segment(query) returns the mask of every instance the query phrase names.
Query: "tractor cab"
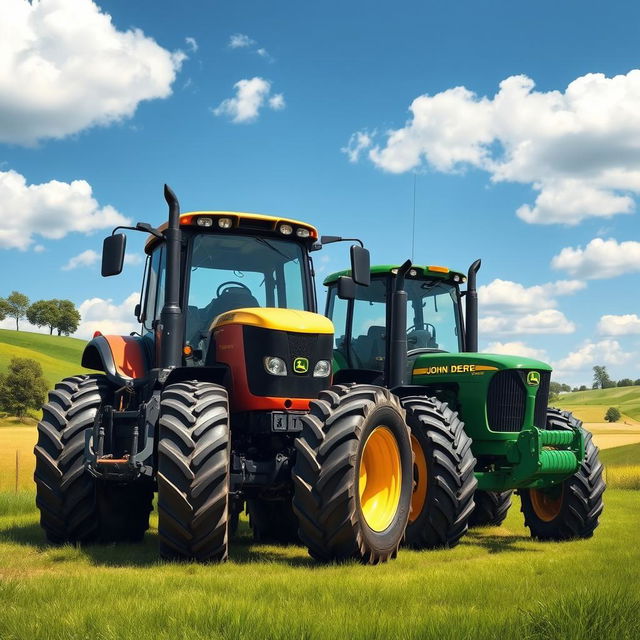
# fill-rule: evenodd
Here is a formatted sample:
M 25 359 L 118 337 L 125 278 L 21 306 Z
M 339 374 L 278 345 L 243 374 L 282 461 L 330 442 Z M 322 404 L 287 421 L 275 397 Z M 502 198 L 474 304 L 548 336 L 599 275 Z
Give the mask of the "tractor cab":
M 341 297 L 339 284 L 343 278 L 348 278 L 348 272 L 344 271 L 328 276 L 323 283 L 328 287 L 326 314 L 332 321 L 335 328 L 334 347 L 334 369 L 362 370 L 383 373 L 389 358 L 390 343 L 387 339 L 391 325 L 392 302 L 399 266 L 388 265 L 371 267 L 371 284 L 367 287 L 355 285 L 349 295 Z M 409 367 L 418 355 L 432 353 L 457 353 L 465 350 L 464 322 L 462 314 L 460 284 L 466 280 L 464 274 L 438 266 L 411 266 L 406 275 L 404 287 L 407 299 L 405 327 L 408 361 Z

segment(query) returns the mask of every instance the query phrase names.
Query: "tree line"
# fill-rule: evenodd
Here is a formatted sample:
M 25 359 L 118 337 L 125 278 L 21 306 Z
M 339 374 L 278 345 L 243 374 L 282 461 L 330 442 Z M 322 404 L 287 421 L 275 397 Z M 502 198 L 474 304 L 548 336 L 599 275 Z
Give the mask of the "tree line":
M 19 321 L 25 318 L 33 325 L 40 327 L 48 327 L 52 336 L 55 329 L 58 335 L 70 335 L 76 331 L 82 318 L 72 301 L 64 299 L 39 300 L 31 303 L 27 295 L 14 290 L 7 298 L 0 298 L 0 322 L 8 317 L 14 318 L 16 322 L 16 330 L 19 330 Z

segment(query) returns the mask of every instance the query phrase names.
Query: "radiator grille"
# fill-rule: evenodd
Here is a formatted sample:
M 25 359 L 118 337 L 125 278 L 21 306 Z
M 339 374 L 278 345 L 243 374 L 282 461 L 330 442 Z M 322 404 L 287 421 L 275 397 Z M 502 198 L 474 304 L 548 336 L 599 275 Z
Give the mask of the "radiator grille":
M 499 432 L 516 432 L 521 430 L 524 421 L 526 400 L 526 390 L 519 372 L 514 370 L 497 371 L 490 382 L 487 400 L 487 416 L 490 429 Z
M 550 383 L 551 372 L 547 371 L 540 371 L 540 383 L 536 397 L 534 416 L 534 426 L 542 429 L 546 429 L 548 403 Z

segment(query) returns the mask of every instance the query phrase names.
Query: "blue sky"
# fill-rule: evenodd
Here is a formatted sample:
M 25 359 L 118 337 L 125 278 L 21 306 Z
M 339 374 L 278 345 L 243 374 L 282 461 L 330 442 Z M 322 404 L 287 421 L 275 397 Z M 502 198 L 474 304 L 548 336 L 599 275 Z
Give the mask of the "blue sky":
M 633 3 L 549 2 L 272 2 L 154 1 L 4 0 L 0 8 L 0 174 L 0 296 L 17 289 L 35 298 L 70 297 L 85 312 L 80 337 L 95 329 L 130 331 L 131 311 L 141 275 L 140 238 L 129 237 L 130 263 L 121 278 L 101 280 L 96 259 L 104 235 L 122 218 L 159 223 L 166 217 L 161 185 L 167 181 L 179 195 L 183 209 L 232 209 L 286 215 L 309 221 L 325 233 L 361 236 L 379 263 L 402 261 L 410 254 L 414 175 L 416 187 L 416 262 L 464 269 L 480 256 L 482 348 L 538 356 L 555 364 L 559 379 L 574 384 L 589 383 L 593 364 L 606 364 L 614 377 L 640 378 L 640 218 L 636 210 L 640 187 L 640 90 L 637 34 L 640 6 Z M 346 265 L 345 247 L 330 247 L 315 259 L 323 274 Z

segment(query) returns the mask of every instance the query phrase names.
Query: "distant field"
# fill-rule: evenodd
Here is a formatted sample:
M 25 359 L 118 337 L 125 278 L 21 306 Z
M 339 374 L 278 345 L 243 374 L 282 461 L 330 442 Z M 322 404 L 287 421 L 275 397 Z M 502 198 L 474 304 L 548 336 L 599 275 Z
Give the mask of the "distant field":
M 611 406 L 618 408 L 623 415 L 621 422 L 628 421 L 640 421 L 640 386 L 633 386 L 629 387 L 619 387 L 608 389 L 599 389 L 580 392 L 565 393 L 561 394 L 558 400 L 554 401 L 554 405 L 573 411 L 578 417 L 586 422 L 603 422 L 606 411 Z
M 43 368 L 45 378 L 51 387 L 58 381 L 65 377 L 89 371 L 80 366 L 81 358 L 86 341 L 64 336 L 53 336 L 29 332 L 0 329 L 0 373 L 6 371 L 12 357 L 21 357 L 34 359 L 40 363 Z

